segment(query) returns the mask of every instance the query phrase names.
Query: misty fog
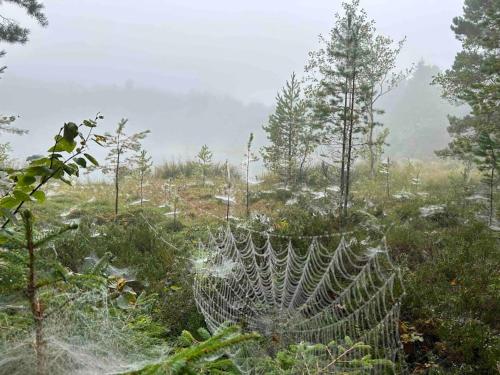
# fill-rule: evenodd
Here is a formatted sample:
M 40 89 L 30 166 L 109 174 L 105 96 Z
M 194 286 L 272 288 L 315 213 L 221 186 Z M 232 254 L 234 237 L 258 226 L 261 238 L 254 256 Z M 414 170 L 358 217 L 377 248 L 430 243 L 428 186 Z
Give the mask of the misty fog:
M 293 70 L 300 76 L 309 52 L 318 47 L 318 34 L 328 32 L 339 3 L 324 1 L 233 2 L 229 1 L 152 1 L 142 5 L 133 1 L 105 2 L 95 1 L 78 2 L 47 1 L 46 11 L 50 24 L 46 29 L 33 24 L 29 44 L 8 46 L 3 62 L 8 67 L 0 82 L 0 111 L 19 116 L 16 125 L 43 139 L 64 121 L 79 121 L 100 112 L 105 116 L 104 127 L 109 132 L 122 117 L 128 117 L 131 129 L 149 128 L 153 134 L 144 142 L 157 162 L 175 158 L 192 158 L 203 143 L 213 148 L 215 159 L 239 162 L 248 132 L 255 132 L 258 147 L 266 142 L 261 128 L 273 108 L 275 96 Z M 360 3 L 376 21 L 379 31 L 399 40 L 406 36 L 407 41 L 398 60 L 398 67 L 407 68 L 421 60 L 434 68 L 415 77 L 384 98 L 380 106 L 391 110 L 384 120 L 391 132 L 389 153 L 406 157 L 433 157 L 432 151 L 447 144 L 446 115 L 455 109 L 439 98 L 439 89 L 428 86 L 436 71 L 451 64 L 459 45 L 449 30 L 450 19 L 461 10 L 460 1 L 415 1 L 365 0 Z M 403 146 L 421 127 L 429 129 L 428 139 L 433 141 L 421 150 Z M 30 151 L 21 149 L 22 138 L 2 134 L 13 146 L 16 157 Z M 29 24 L 34 23 L 15 7 L 6 4 L 3 11 Z M 425 109 L 427 118 L 413 116 Z

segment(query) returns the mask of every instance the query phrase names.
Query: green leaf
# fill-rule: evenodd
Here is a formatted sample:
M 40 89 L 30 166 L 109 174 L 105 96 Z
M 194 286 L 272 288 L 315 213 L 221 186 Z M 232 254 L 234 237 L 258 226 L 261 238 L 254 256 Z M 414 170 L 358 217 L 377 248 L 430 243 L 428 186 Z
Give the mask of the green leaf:
M 44 158 L 44 156 L 42 155 L 32 155 L 28 157 L 27 156 L 26 161 L 30 162 L 36 160 Z
M 63 170 L 69 175 L 77 175 L 78 170 L 78 166 L 75 164 L 64 164 L 63 166 Z
M 21 186 L 28 186 L 36 182 L 36 178 L 33 176 L 27 175 L 23 175 L 19 177 L 18 181 L 18 185 Z
M 13 233 L 5 229 L 0 229 L 0 244 L 3 244 L 9 242 L 15 238 Z
M 78 135 L 78 127 L 75 123 L 69 122 L 64 125 L 63 132 L 63 137 L 66 141 L 71 142 L 75 141 L 74 140 Z
M 45 157 L 44 158 L 36 159 L 37 160 L 32 160 L 29 165 L 32 166 L 44 166 L 42 165 L 49 166 L 50 164 L 50 159 L 49 159 Z
M 20 190 L 17 190 L 17 189 L 13 191 L 13 194 L 16 199 L 20 201 L 30 201 L 32 200 L 30 196 L 26 193 Z
M 53 170 L 45 166 L 33 166 L 26 169 L 26 175 L 31 176 L 48 176 L 52 174 L 53 172 Z
M 76 142 L 74 140 L 70 140 L 61 137 L 53 147 L 48 150 L 50 152 L 66 152 L 70 153 L 73 151 L 76 146 Z
M 36 191 L 32 194 L 32 197 L 36 199 L 39 203 L 43 203 L 46 199 L 46 196 L 44 192 L 40 190 Z
M 60 179 L 58 180 L 60 180 L 66 184 L 70 186 L 72 186 L 72 185 L 71 181 L 67 179 L 62 176 L 58 178 Z
M 83 123 L 83 125 L 88 127 L 93 128 L 97 126 L 96 122 L 92 120 L 84 120 Z
M 10 196 L 3 197 L 5 198 L 0 199 L 0 207 L 11 209 L 15 207 L 21 203 L 21 201 L 14 197 Z
M 85 153 L 84 155 L 87 160 L 88 160 L 93 164 L 96 166 L 100 166 L 99 165 L 97 161 L 94 157 L 89 154 Z
M 76 158 L 75 161 L 77 164 L 83 168 L 86 168 L 87 167 L 87 163 L 85 159 L 80 157 L 78 158 Z

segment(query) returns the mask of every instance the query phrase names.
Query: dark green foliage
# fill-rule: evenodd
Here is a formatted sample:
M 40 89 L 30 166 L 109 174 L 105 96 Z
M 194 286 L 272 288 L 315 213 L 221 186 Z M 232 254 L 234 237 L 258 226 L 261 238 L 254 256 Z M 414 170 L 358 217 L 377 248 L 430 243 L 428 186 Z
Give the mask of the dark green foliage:
M 0 24 L 0 40 L 10 43 L 24 43 L 28 41 L 29 29 L 22 27 L 17 22 L 2 17 L 2 21 Z M 47 19 L 43 12 L 44 8 L 42 3 L 36 0 L 4 0 L 8 3 L 11 3 L 17 5 L 25 10 L 27 14 L 35 19 L 41 26 L 46 26 L 48 23 Z
M 498 77 L 500 73 L 500 66 L 498 56 L 498 48 L 500 37 L 498 31 L 500 24 L 498 14 L 500 10 L 500 3 L 495 0 L 465 0 L 463 16 L 454 18 L 452 27 L 457 39 L 462 42 L 462 50 L 456 55 L 453 67 L 437 77 L 434 81 L 442 86 L 444 96 L 453 101 L 467 104 L 471 109 L 471 114 L 461 119 L 451 117 L 449 131 L 453 138 L 447 150 L 441 152 L 441 156 L 452 156 L 466 161 L 470 160 L 473 149 L 481 142 L 480 137 L 485 133 L 493 136 L 497 140 L 499 135 L 500 105 L 500 83 Z
M 479 170 L 482 174 L 482 180 L 488 188 L 488 198 L 489 202 L 488 219 L 489 226 L 493 224 L 494 216 L 495 212 L 494 207 L 494 195 L 500 170 L 500 141 L 496 138 L 495 134 L 489 134 L 483 131 L 479 136 L 477 144 L 473 150 L 474 160 Z
M 211 337 L 206 331 L 201 331 L 204 341 L 197 341 L 189 331 L 183 331 L 179 339 L 180 348 L 164 362 L 147 366 L 141 370 L 132 372 L 126 374 L 133 375 L 188 374 L 238 374 L 239 372 L 231 360 L 225 354 L 225 350 L 234 349 L 245 343 L 256 339 L 260 336 L 255 333 L 242 333 L 238 327 L 232 326 L 222 328 Z
M 500 354 L 499 345 L 497 312 L 500 308 L 498 289 L 500 280 L 498 272 L 500 265 L 497 240 L 483 224 L 453 226 L 428 237 L 415 229 L 415 222 L 408 229 L 408 237 L 402 237 L 402 229 L 389 233 L 388 242 L 392 249 L 405 259 L 409 268 L 405 281 L 407 296 L 403 304 L 403 320 L 413 321 L 418 331 L 423 333 L 425 342 L 421 344 L 405 343 L 405 348 L 409 356 L 409 361 L 415 365 L 426 362 L 433 362 L 444 368 L 457 369 L 463 366 L 471 370 L 456 373 L 470 374 L 483 373 L 493 373 L 495 366 L 495 360 Z
M 267 358 L 259 361 L 256 365 L 258 370 L 265 374 L 280 375 L 310 374 L 315 375 L 337 373 L 355 375 L 370 374 L 374 368 L 387 374 L 395 374 L 392 362 L 385 360 L 374 359 L 371 354 L 371 347 L 360 342 L 353 342 L 348 336 L 341 342 L 332 341 L 328 345 L 300 343 L 293 345 L 286 349 L 279 351 L 274 358 Z
M 263 147 L 261 151 L 264 163 L 268 169 L 277 175 L 285 186 L 293 185 L 301 180 L 309 157 L 316 147 L 313 137 L 311 125 L 307 118 L 307 109 L 306 102 L 302 96 L 301 87 L 294 72 L 290 79 L 283 88 L 276 98 L 276 108 L 273 114 L 269 118 L 268 125 L 262 126 L 271 145 Z
M 371 50 L 374 44 L 374 22 L 369 20 L 365 11 L 359 6 L 359 0 L 342 3 L 342 14 L 336 14 L 335 23 L 327 37 L 321 36 L 320 41 L 321 45 L 318 51 L 310 53 L 310 59 L 306 69 L 309 75 L 310 87 L 308 91 L 312 114 L 312 120 L 322 144 L 328 146 L 328 150 L 324 155 L 330 164 L 340 164 L 340 198 L 339 203 L 342 216 L 346 218 L 351 195 L 350 189 L 352 182 L 351 170 L 362 140 L 362 134 L 368 129 L 361 124 L 367 108 L 371 108 L 373 113 L 373 105 L 367 106 L 366 100 L 373 102 L 373 95 L 367 95 L 370 84 L 366 81 L 367 76 L 374 77 L 367 69 L 374 67 L 368 63 Z
M 81 270 L 85 258 L 95 253 L 99 258 L 112 253 L 111 265 L 130 275 L 137 285 L 148 294 L 157 294 L 157 308 L 153 316 L 165 325 L 165 329 L 174 335 L 186 328 L 198 327 L 204 323 L 195 308 L 192 292 L 192 281 L 189 256 L 196 247 L 198 234 L 188 229 L 183 231 L 178 223 L 174 230 L 171 222 L 164 222 L 156 228 L 161 237 L 151 229 L 150 224 L 162 220 L 161 216 L 138 210 L 120 215 L 117 221 L 98 226 L 85 224 L 90 222 L 84 219 L 78 233 L 56 241 L 55 248 L 59 260 L 66 266 L 76 270 Z M 91 235 L 98 232 L 98 236 Z

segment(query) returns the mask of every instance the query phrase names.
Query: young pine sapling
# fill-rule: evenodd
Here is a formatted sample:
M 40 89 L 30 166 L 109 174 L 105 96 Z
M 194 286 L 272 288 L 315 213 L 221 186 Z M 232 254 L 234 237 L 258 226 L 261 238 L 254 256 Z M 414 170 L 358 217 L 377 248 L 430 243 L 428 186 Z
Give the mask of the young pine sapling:
M 139 187 L 140 205 L 143 206 L 144 197 L 143 190 L 145 178 L 151 174 L 151 169 L 153 164 L 152 161 L 152 157 L 148 155 L 147 150 L 141 149 L 137 154 L 133 156 L 130 160 L 135 167 L 135 171 L 139 180 Z
M 204 186 L 206 183 L 206 179 L 208 172 L 209 169 L 212 162 L 213 153 L 209 150 L 207 144 L 203 145 L 196 157 L 197 157 L 202 176 L 202 181 Z
M 250 215 L 250 200 L 249 179 L 250 167 L 250 163 L 255 162 L 259 160 L 257 156 L 253 153 L 252 152 L 251 148 L 254 137 L 253 133 L 250 133 L 249 140 L 248 140 L 244 163 L 246 171 L 246 214 L 248 218 Z
M 114 193 L 115 199 L 114 206 L 115 221 L 118 215 L 119 201 L 120 181 L 123 170 L 123 161 L 125 156 L 130 152 L 136 152 L 140 150 L 141 146 L 141 141 L 149 134 L 149 130 L 144 131 L 130 135 L 127 135 L 124 130 L 125 126 L 129 120 L 123 118 L 118 124 L 117 128 L 113 134 L 107 133 L 105 134 L 106 140 L 105 147 L 110 149 L 110 150 L 106 158 L 108 164 L 101 169 L 105 173 L 113 173 L 114 185 L 115 189 Z

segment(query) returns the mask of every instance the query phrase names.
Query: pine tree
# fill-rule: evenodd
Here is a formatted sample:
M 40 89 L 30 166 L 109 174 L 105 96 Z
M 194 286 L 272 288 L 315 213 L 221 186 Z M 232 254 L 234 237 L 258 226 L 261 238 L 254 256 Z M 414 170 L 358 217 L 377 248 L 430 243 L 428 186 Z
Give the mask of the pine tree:
M 123 131 L 129 119 L 122 119 L 118 124 L 114 134 L 106 133 L 104 136 L 106 140 L 105 147 L 109 148 L 110 150 L 106 158 L 107 164 L 102 169 L 104 173 L 113 173 L 115 192 L 115 219 L 117 218 L 118 214 L 119 192 L 121 175 L 124 167 L 123 165 L 124 157 L 131 151 L 139 151 L 141 147 L 141 142 L 147 135 L 150 131 L 148 130 L 130 135 L 128 135 Z
M 298 178 L 297 173 L 302 169 L 307 158 L 312 151 L 308 126 L 306 119 L 307 108 L 305 100 L 301 98 L 301 88 L 294 72 L 289 80 L 286 84 L 276 98 L 276 108 L 274 113 L 270 117 L 267 125 L 263 126 L 271 145 L 263 147 L 261 151 L 264 163 L 268 169 L 277 175 L 286 186 L 296 183 Z
M 203 145 L 201 149 L 197 155 L 197 157 L 202 176 L 203 185 L 207 184 L 206 183 L 206 177 L 209 169 L 212 162 L 213 153 L 209 150 L 207 144 Z
M 12 44 L 25 44 L 28 40 L 30 30 L 22 26 L 16 21 L 10 18 L 0 15 L 0 42 L 4 42 Z M 42 3 L 36 0 L 5 0 L 5 2 L 14 4 L 25 10 L 28 15 L 33 18 L 42 26 L 48 26 L 48 21 L 44 13 L 44 7 Z M 0 58 L 4 56 L 6 52 L 4 50 L 0 50 Z M 0 66 L 0 74 L 7 68 L 4 66 Z
M 464 161 L 476 160 L 473 156 L 473 150 L 479 148 L 480 139 L 482 134 L 488 134 L 496 139 L 500 136 L 500 82 L 498 78 L 500 73 L 499 55 L 500 35 L 498 31 L 500 27 L 500 2 L 493 0 L 482 1 L 478 0 L 465 0 L 463 16 L 454 18 L 452 28 L 458 40 L 462 42 L 462 50 L 456 56 L 453 66 L 443 74 L 439 74 L 434 81 L 442 86 L 444 97 L 455 103 L 467 103 L 471 109 L 471 113 L 463 118 L 450 117 L 450 125 L 448 129 L 452 139 L 447 149 L 438 152 L 438 156 L 451 156 Z
M 370 170 L 370 177 L 374 177 L 376 168 L 375 164 L 380 156 L 377 150 L 384 146 L 387 134 L 376 134 L 375 129 L 384 125 L 376 119 L 376 115 L 381 115 L 385 111 L 375 108 L 377 101 L 382 97 L 391 91 L 410 74 L 411 68 L 404 71 L 394 71 L 397 58 L 404 44 L 405 38 L 394 45 L 394 41 L 389 37 L 371 34 L 372 40 L 368 44 L 366 60 L 366 65 L 361 74 L 363 82 L 361 92 L 363 98 L 366 127 L 365 131 Z
M 359 142 L 358 136 L 363 130 L 360 122 L 364 105 L 361 93 L 369 52 L 369 44 L 372 40 L 373 30 L 373 22 L 368 21 L 365 11 L 360 9 L 358 0 L 342 4 L 344 12 L 342 16 L 337 13 L 335 24 L 331 30 L 328 38 L 320 36 L 321 47 L 318 51 L 310 53 L 310 60 L 305 70 L 309 73 L 311 100 L 314 120 L 321 132 L 323 143 L 331 147 L 331 159 L 340 161 L 340 206 L 343 217 L 347 216 L 347 211 L 351 178 L 350 174 L 355 155 L 354 150 Z
M 147 150 L 141 149 L 137 154 L 133 156 L 130 160 L 135 167 L 135 171 L 138 177 L 139 181 L 139 189 L 140 203 L 142 207 L 144 198 L 143 190 L 144 182 L 145 178 L 151 174 L 151 168 L 153 164 L 152 157 L 148 155 Z

